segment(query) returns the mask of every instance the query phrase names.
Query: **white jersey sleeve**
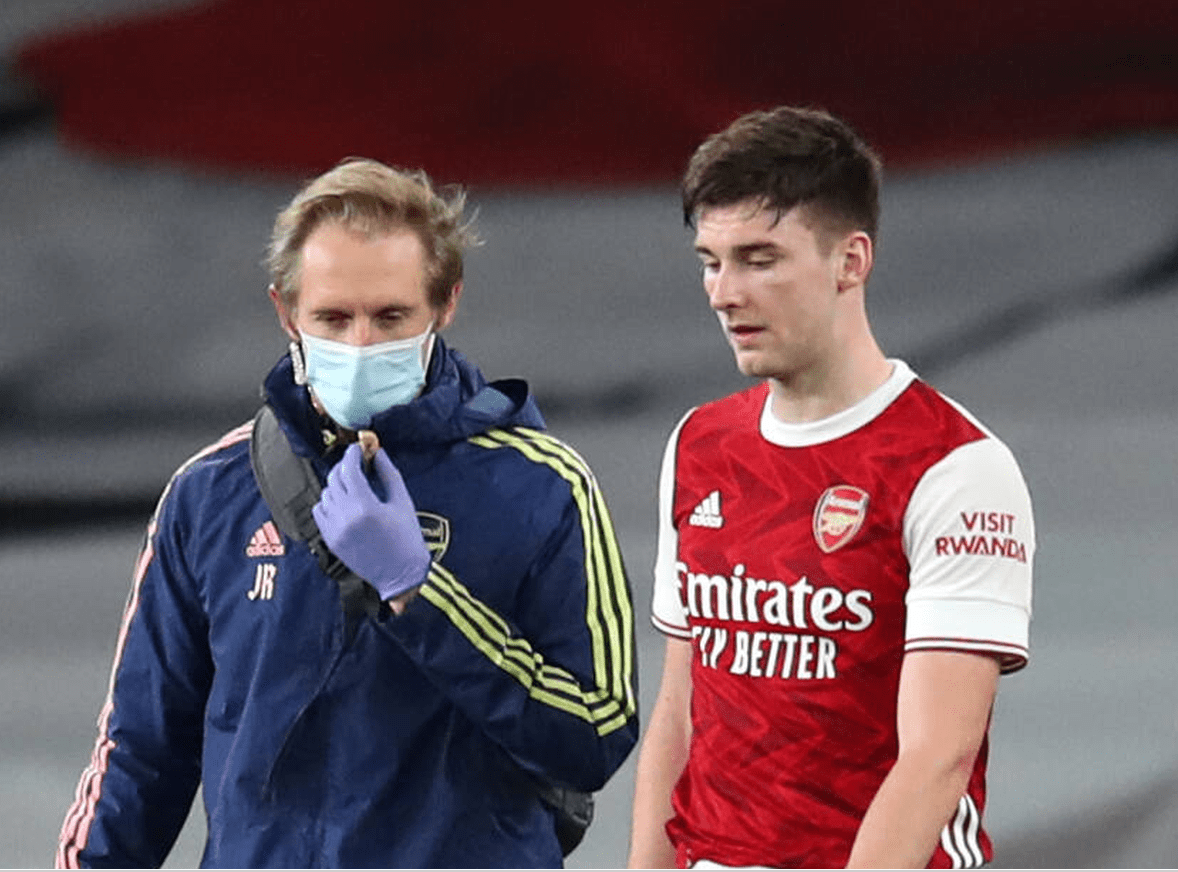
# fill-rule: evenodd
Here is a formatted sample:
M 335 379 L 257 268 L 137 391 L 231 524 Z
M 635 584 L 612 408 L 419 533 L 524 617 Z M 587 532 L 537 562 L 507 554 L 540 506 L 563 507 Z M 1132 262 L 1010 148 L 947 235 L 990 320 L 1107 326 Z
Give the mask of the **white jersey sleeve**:
M 678 533 L 673 518 L 676 471 L 676 462 L 679 434 L 691 411 L 679 421 L 669 438 L 664 451 L 659 480 L 658 519 L 658 532 L 652 608 L 652 624 L 663 633 L 680 638 L 691 639 L 691 632 L 681 586 L 678 552 Z
M 1029 493 L 1014 456 L 1002 442 L 991 436 L 959 447 L 929 469 L 916 485 L 905 514 L 903 536 L 910 567 L 910 584 L 907 596 L 906 650 L 957 650 L 989 653 L 999 656 L 1004 673 L 1022 668 L 1027 663 L 1035 534 Z

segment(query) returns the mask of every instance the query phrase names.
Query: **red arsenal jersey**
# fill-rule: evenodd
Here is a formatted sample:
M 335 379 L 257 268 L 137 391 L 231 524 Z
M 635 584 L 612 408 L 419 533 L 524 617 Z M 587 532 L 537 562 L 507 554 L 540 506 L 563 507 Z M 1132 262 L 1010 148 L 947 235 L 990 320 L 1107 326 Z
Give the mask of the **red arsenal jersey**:
M 653 621 L 662 632 L 693 641 L 692 741 L 687 765 L 674 790 L 669 834 L 684 866 L 704 859 L 727 865 L 843 867 L 866 809 L 897 757 L 896 710 L 900 668 L 906 650 L 947 649 L 994 654 L 1008 673 L 1026 664 L 1034 533 L 1028 492 L 1011 452 L 970 415 L 894 361 L 889 381 L 857 405 L 823 421 L 788 426 L 771 416 L 767 383 L 694 410 L 675 428 L 664 456 Z M 929 865 L 943 867 L 977 867 L 991 858 L 991 844 L 981 825 L 987 753 L 983 744 L 971 781 Z

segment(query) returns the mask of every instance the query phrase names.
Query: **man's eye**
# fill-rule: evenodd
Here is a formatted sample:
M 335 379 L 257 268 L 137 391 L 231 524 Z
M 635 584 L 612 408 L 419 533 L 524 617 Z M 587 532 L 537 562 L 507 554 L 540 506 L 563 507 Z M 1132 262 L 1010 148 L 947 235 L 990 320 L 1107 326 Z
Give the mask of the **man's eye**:
M 772 267 L 775 262 L 772 258 L 757 258 L 748 260 L 749 266 L 756 269 L 766 269 Z

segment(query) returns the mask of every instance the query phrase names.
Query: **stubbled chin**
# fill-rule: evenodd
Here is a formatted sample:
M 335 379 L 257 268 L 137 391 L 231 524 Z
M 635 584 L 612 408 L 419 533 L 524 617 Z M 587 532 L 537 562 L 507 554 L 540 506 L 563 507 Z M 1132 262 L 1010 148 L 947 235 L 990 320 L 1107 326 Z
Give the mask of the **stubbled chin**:
M 763 368 L 763 362 L 760 355 L 752 352 L 737 350 L 735 353 L 735 362 L 738 369 L 743 375 L 751 377 L 761 377 L 764 375 Z

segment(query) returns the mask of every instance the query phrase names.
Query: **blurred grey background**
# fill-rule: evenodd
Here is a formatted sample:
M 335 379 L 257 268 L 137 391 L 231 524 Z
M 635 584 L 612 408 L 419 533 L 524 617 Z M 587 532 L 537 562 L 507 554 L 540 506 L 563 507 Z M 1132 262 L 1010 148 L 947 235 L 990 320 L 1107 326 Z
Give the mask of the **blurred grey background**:
M 1171 867 L 1178 864 L 1178 511 L 1178 134 L 1128 133 L 950 167 L 892 172 L 887 179 L 878 265 L 868 296 L 880 342 L 1001 434 L 1019 457 L 1035 501 L 1039 540 L 1030 666 L 1002 683 L 992 734 L 988 820 L 999 867 Z M 299 179 L 196 171 L 152 162 L 93 157 L 64 147 L 49 122 L 17 126 L 0 138 L 0 508 L 0 865 L 47 867 L 78 776 L 89 758 L 119 619 L 144 525 L 160 489 L 184 458 L 252 414 L 261 377 L 284 349 L 259 266 L 270 224 Z M 663 440 L 686 408 L 744 385 L 704 300 L 672 184 L 592 190 L 470 189 L 486 244 L 470 254 L 463 306 L 449 337 L 492 377 L 525 376 L 537 391 L 553 431 L 580 448 L 599 476 L 620 534 L 637 604 L 642 710 L 648 713 L 659 681 L 662 642 L 648 622 L 655 529 L 655 482 Z M 0 15 L 0 55 L 36 32 L 109 14 L 168 6 L 168 0 L 6 0 Z M 599 796 L 597 820 L 569 865 L 606 868 L 625 864 L 634 758 Z M 199 804 L 168 865 L 198 864 L 203 826 Z

